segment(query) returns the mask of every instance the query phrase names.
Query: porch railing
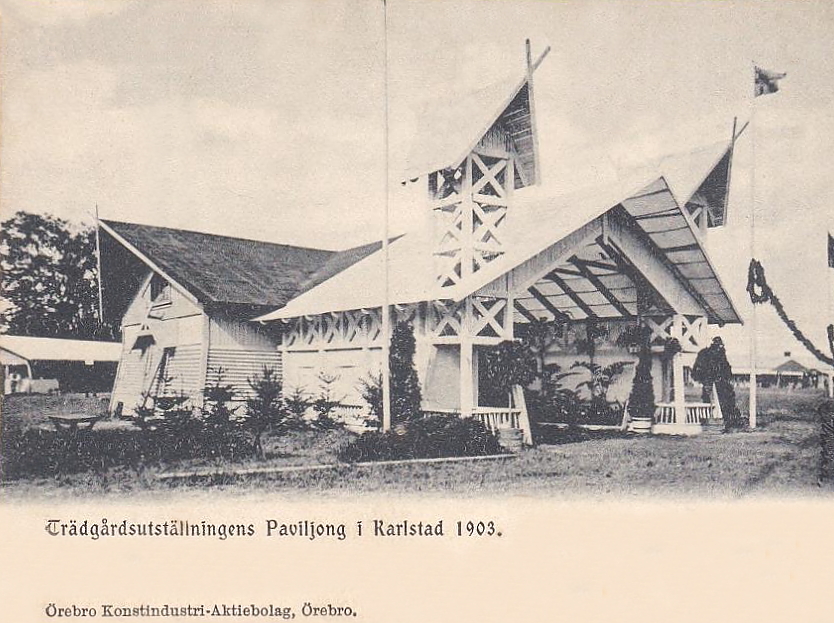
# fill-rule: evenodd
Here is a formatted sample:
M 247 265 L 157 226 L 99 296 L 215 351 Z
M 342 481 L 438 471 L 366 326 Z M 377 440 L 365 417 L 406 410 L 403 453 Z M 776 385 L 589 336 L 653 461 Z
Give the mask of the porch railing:
M 712 417 L 713 413 L 713 405 L 709 403 L 700 403 L 686 403 L 684 406 L 685 415 L 682 421 L 678 419 L 676 412 L 676 405 L 673 403 L 657 403 L 655 407 L 654 420 L 654 424 L 674 424 L 678 423 L 697 424 Z
M 475 407 L 471 416 L 483 423 L 486 428 L 492 432 L 495 432 L 500 429 L 517 428 L 521 428 L 520 423 L 521 410 L 517 408 Z M 460 411 L 453 409 L 436 409 L 424 410 L 424 415 L 451 415 L 460 416 Z

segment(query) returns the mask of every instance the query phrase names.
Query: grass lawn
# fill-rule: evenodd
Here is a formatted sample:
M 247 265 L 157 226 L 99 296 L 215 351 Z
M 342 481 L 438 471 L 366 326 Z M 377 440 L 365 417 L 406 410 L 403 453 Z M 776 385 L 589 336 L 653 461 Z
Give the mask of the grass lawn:
M 617 433 L 593 433 L 554 439 L 552 444 L 538 446 L 508 460 L 357 467 L 341 465 L 333 470 L 236 477 L 225 476 L 167 481 L 156 479 L 157 473 L 221 467 L 284 466 L 335 463 L 335 450 L 352 436 L 342 430 L 323 433 L 299 432 L 265 440 L 266 461 L 249 459 L 231 464 L 228 460 L 196 459 L 153 466 L 140 457 L 130 456 L 119 466 L 99 465 L 92 459 L 72 473 L 58 473 L 47 477 L 23 474 L 4 479 L 0 491 L 5 499 L 129 494 L 214 489 L 236 494 L 257 491 L 296 496 L 300 493 L 333 495 L 378 492 L 405 494 L 448 493 L 470 496 L 492 493 L 593 497 L 654 496 L 741 497 L 752 496 L 832 496 L 834 485 L 817 486 L 819 438 L 814 407 L 822 400 L 821 392 L 760 390 L 759 426 L 755 431 L 682 437 L 639 436 Z M 70 402 L 62 408 L 59 397 L 11 397 L 3 404 L 3 434 L 18 427 L 35 427 L 46 421 L 45 414 L 61 408 L 76 409 L 82 405 Z M 104 427 L 92 435 L 112 436 L 111 448 L 127 442 L 137 430 Z M 745 410 L 747 395 L 740 393 L 739 402 Z

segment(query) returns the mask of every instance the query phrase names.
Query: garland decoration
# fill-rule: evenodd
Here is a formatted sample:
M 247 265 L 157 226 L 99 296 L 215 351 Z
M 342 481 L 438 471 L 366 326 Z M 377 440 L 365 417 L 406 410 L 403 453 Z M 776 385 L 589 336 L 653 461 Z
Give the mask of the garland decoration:
M 771 303 L 779 317 L 799 342 L 819 360 L 830 365 L 834 366 L 834 325 L 828 325 L 827 330 L 827 336 L 833 356 L 828 356 L 816 347 L 804 334 L 787 314 L 781 302 L 767 283 L 763 265 L 755 258 L 749 263 L 747 291 L 753 304 Z

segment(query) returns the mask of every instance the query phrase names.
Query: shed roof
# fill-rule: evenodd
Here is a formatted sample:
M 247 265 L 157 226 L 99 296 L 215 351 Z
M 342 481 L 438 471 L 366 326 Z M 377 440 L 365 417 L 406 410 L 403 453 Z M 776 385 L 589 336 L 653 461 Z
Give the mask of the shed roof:
M 121 342 L 107 342 L 24 336 L 2 335 L 0 339 L 0 350 L 5 350 L 29 361 L 35 360 L 42 361 L 88 361 L 115 362 L 119 360 L 121 351 Z
M 329 261 L 342 255 L 333 251 L 270 243 L 190 231 L 106 220 L 101 222 L 102 229 L 145 261 L 152 264 L 202 303 L 273 306 L 284 305 L 319 270 Z
M 674 189 L 655 171 L 641 170 L 609 186 L 597 186 L 566 194 L 553 194 L 541 188 L 531 188 L 518 193 L 505 227 L 504 237 L 506 253 L 455 287 L 441 289 L 436 282 L 434 261 L 430 250 L 433 244 L 431 232 L 425 230 L 407 234 L 389 246 L 389 267 L 391 278 L 388 301 L 400 304 L 439 299 L 462 299 L 621 203 L 652 241 L 704 301 L 711 312 L 711 319 L 720 322 L 740 322 L 739 318 L 709 259 L 690 218 L 673 196 Z M 381 306 L 384 299 L 383 285 L 378 276 L 383 271 L 383 253 L 375 252 L 289 302 L 286 306 L 258 319 L 271 320 L 321 313 Z M 692 190 L 686 183 L 686 179 L 705 180 L 715 163 L 696 151 L 663 160 L 666 167 L 684 170 L 689 166 L 701 171 L 677 180 L 679 197 Z M 648 200 L 640 191 L 653 184 L 658 188 L 654 199 Z

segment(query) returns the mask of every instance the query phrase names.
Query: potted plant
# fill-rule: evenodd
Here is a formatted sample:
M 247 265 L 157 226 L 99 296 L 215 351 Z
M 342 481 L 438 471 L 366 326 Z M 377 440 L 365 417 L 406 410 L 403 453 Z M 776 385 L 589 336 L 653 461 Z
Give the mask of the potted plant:
M 651 372 L 652 360 L 651 351 L 647 339 L 642 344 L 629 398 L 627 407 L 630 418 L 630 430 L 637 433 L 646 434 L 651 432 L 655 408 L 655 399 Z

